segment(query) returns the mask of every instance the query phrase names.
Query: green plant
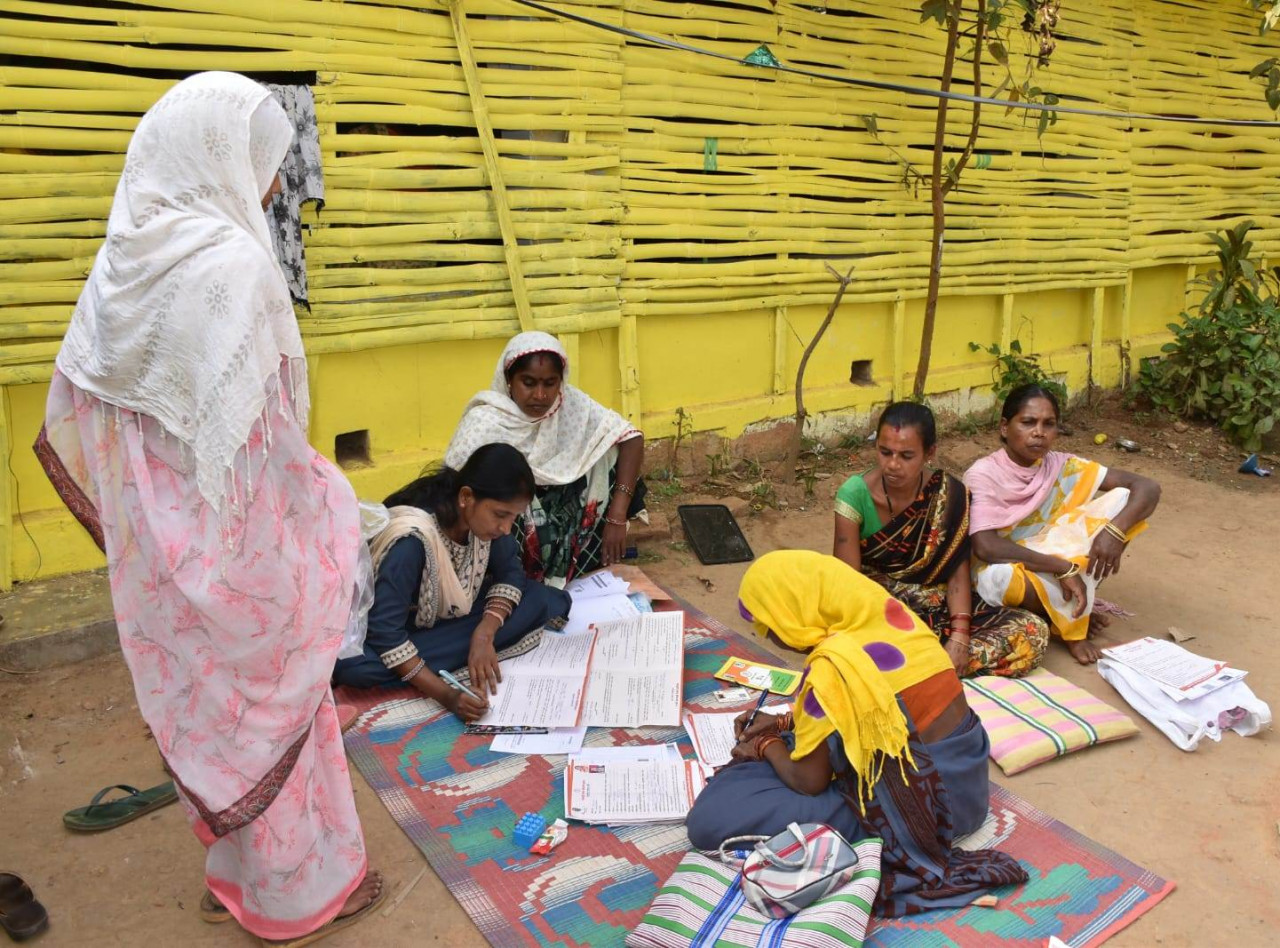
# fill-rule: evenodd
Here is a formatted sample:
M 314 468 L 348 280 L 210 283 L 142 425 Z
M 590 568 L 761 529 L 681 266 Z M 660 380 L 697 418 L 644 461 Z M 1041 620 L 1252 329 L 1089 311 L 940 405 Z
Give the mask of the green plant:
M 775 486 L 770 480 L 762 480 L 752 485 L 750 489 L 751 494 L 750 499 L 751 506 L 755 511 L 760 511 L 767 507 L 778 508 L 778 499 Z
M 1247 450 L 1258 450 L 1263 437 L 1272 430 L 1280 413 L 1280 268 L 1263 270 L 1249 257 L 1253 244 L 1248 238 L 1254 222 L 1248 221 L 1222 233 L 1209 235 L 1216 245 L 1219 267 L 1198 281 L 1208 289 L 1196 312 L 1181 314 L 1182 322 L 1168 324 L 1174 338 L 1163 346 L 1164 359 L 1143 361 L 1137 385 L 1139 395 L 1149 399 L 1153 406 L 1178 415 L 1204 418 L 1220 426 L 1227 435 Z
M 668 465 L 672 480 L 679 476 L 679 451 L 682 443 L 693 435 L 693 416 L 682 407 L 676 407 L 674 414 L 674 422 L 675 432 L 671 444 L 671 451 Z
M 1066 406 L 1067 392 L 1064 385 L 1049 376 L 1041 365 L 1037 355 L 1024 353 L 1019 339 L 1012 339 L 1009 345 L 1009 351 L 1005 352 L 997 342 L 984 346 L 980 343 L 970 342 L 969 347 L 972 352 L 985 351 L 997 360 L 993 372 L 994 394 L 998 404 L 1015 388 L 1028 383 L 1039 385 L 1055 395 L 1061 405 Z
M 913 390 L 917 398 L 924 396 L 930 366 L 942 271 L 947 199 L 971 163 L 980 170 L 990 167 L 991 155 L 975 154 L 983 123 L 982 100 L 1006 96 L 1007 108 L 1038 112 L 1037 133 L 1041 137 L 1057 120 L 1058 97 L 1032 83 L 1037 70 L 1048 66 L 1055 49 L 1061 0 L 974 0 L 971 7 L 967 0 L 923 0 L 920 5 L 921 23 L 932 20 L 946 32 L 945 51 L 938 71 L 940 96 L 934 107 L 934 133 L 931 170 L 927 173 L 916 171 L 898 150 L 892 153 L 906 167 L 901 182 L 914 192 L 927 183 L 931 205 L 932 228 L 928 282 L 921 332 L 921 341 Z M 968 135 L 958 140 L 948 120 L 949 96 L 958 66 L 967 60 L 972 70 L 972 94 L 978 98 L 969 105 Z M 884 142 L 874 115 L 862 117 L 872 140 Z M 1017 36 L 1026 40 L 1026 55 L 1012 49 Z M 953 143 L 964 141 L 957 153 Z
M 815 494 L 815 490 L 817 479 L 816 472 L 811 470 L 802 470 L 801 477 L 806 498 L 812 498 Z
M 709 468 L 709 476 L 713 478 L 721 477 L 732 472 L 736 463 L 731 451 L 731 444 L 729 440 L 721 438 L 718 451 L 706 454 Z
M 855 432 L 851 432 L 843 436 L 839 441 L 837 445 L 838 449 L 843 450 L 856 450 L 866 445 L 867 439 L 865 434 Z
M 650 485 L 651 491 L 660 498 L 667 499 L 681 495 L 684 491 L 684 487 L 679 477 L 669 476 L 667 478 L 657 481 Z M 669 475 L 671 472 L 663 472 Z

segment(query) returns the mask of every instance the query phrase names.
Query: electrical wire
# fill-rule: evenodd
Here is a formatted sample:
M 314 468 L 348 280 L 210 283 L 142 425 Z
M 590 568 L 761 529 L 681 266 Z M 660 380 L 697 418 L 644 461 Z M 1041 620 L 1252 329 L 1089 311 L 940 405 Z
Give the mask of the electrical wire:
M 1101 109 L 1013 100 L 919 87 L 905 84 L 837 74 L 783 64 L 765 65 L 744 62 L 740 58 L 667 38 L 641 32 L 559 9 L 534 0 L 511 0 L 517 4 L 556 17 L 606 31 L 658 47 L 705 56 L 755 69 L 767 69 L 836 83 L 918 96 L 1036 112 L 1070 114 L 1135 122 L 1165 122 L 1182 124 L 1270 129 L 1280 128 L 1280 120 L 1233 119 L 1162 115 Z

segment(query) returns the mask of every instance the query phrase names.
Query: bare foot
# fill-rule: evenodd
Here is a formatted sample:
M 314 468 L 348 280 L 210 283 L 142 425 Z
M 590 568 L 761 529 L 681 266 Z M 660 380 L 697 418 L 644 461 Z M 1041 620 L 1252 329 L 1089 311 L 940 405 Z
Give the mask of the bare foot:
M 367 871 L 365 876 L 359 887 L 350 895 L 337 917 L 342 918 L 353 914 L 365 908 L 380 896 L 383 886 L 383 877 L 380 871 L 371 869 Z
M 1111 625 L 1111 617 L 1103 613 L 1091 613 L 1089 621 L 1089 626 L 1088 637 L 1093 637 L 1100 634 Z
M 1069 641 L 1064 642 L 1070 653 L 1079 663 L 1084 665 L 1096 663 L 1102 656 L 1101 650 L 1094 644 L 1086 639 Z

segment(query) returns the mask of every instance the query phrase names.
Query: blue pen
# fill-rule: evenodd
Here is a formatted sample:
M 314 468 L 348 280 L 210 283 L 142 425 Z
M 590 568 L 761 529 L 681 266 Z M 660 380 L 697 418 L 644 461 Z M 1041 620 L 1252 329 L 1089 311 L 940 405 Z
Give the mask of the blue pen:
M 441 679 L 452 688 L 460 691 L 478 701 L 483 703 L 485 701 L 464 685 L 453 675 L 447 671 L 441 670 L 438 674 Z
M 767 690 L 762 691 L 761 695 L 742 729 L 744 735 L 749 729 L 769 696 L 770 692 Z

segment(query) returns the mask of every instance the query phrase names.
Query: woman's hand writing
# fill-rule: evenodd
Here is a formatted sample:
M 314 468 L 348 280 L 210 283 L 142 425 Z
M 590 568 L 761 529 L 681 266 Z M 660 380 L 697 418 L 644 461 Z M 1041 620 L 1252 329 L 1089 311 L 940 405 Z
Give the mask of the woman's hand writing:
M 488 711 L 488 702 L 451 688 L 444 702 L 450 711 L 466 723 L 471 723 L 477 720 Z
M 779 720 L 777 716 L 761 711 L 752 722 L 749 731 L 744 729 L 753 712 L 751 709 L 742 713 L 734 721 L 734 733 L 740 742 L 753 740 L 763 734 L 779 733 L 781 729 Z

